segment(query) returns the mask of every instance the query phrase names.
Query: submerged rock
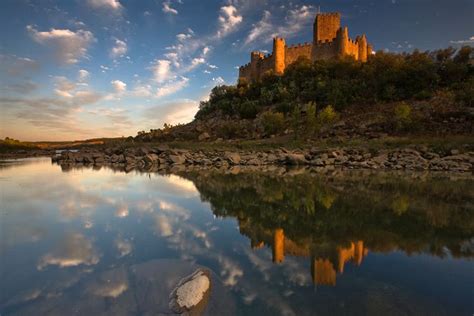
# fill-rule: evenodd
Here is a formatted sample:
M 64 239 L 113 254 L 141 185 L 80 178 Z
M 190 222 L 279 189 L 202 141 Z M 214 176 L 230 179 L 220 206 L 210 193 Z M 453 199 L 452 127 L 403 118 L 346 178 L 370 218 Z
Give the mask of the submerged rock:
M 203 269 L 198 269 L 191 275 L 181 280 L 170 295 L 170 301 L 169 305 L 170 309 L 177 313 L 189 312 L 195 310 L 202 311 L 206 305 L 209 298 L 210 288 L 211 288 L 210 273 Z

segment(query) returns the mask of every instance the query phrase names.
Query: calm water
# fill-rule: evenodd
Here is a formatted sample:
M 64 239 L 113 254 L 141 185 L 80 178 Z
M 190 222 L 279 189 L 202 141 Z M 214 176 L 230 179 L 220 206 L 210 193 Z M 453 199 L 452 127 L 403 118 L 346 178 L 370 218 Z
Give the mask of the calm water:
M 474 311 L 474 180 L 472 175 L 451 176 L 419 174 L 414 175 L 345 173 L 324 174 L 299 171 L 282 172 L 279 168 L 270 172 L 175 171 L 171 174 L 114 171 L 107 168 L 64 168 L 50 163 L 48 158 L 1 164 L 0 174 L 1 196 L 0 232 L 0 315 L 7 315 L 132 315 L 155 314 L 168 303 L 167 293 L 179 277 L 199 265 L 209 268 L 215 275 L 213 310 L 209 314 L 232 315 L 323 315 L 352 314 L 367 315 L 472 315 Z

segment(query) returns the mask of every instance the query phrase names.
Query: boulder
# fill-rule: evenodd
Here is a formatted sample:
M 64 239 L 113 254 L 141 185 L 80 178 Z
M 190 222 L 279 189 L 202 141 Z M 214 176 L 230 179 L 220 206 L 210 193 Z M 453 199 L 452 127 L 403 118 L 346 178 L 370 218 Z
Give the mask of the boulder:
M 224 155 L 224 157 L 229 163 L 234 164 L 239 164 L 241 159 L 240 155 L 238 153 L 234 152 L 225 152 Z
M 159 163 L 159 159 L 158 155 L 154 154 L 148 154 L 144 157 L 143 161 L 144 160 L 146 164 L 154 164 Z
M 286 163 L 290 165 L 295 165 L 306 164 L 307 162 L 306 158 L 305 158 L 304 154 L 293 153 L 291 154 L 287 154 L 285 158 Z
M 185 162 L 185 157 L 181 155 L 169 155 L 169 160 L 170 160 L 172 164 L 184 164 Z
M 165 144 L 162 144 L 158 146 L 154 149 L 155 152 L 159 154 L 165 152 L 169 150 L 169 146 Z
M 198 137 L 198 140 L 201 141 L 206 140 L 210 138 L 210 135 L 206 132 L 201 133 Z
M 194 309 L 202 311 L 207 304 L 209 297 L 211 286 L 210 272 L 204 269 L 197 269 L 193 274 L 182 279 L 170 295 L 170 299 L 169 306 L 172 311 L 180 314 L 186 312 L 192 313 Z
M 103 155 L 95 157 L 95 163 L 104 163 L 105 161 L 105 159 Z
M 85 163 L 93 163 L 94 161 L 93 157 L 91 156 L 93 155 L 86 154 L 85 156 L 84 154 L 83 161 Z

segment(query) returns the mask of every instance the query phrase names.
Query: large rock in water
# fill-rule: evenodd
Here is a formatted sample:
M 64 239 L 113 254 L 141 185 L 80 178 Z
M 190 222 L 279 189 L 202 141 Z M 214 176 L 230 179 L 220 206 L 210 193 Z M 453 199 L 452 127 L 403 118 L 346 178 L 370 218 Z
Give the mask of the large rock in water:
M 193 308 L 185 311 L 180 315 L 236 315 L 235 301 L 231 293 L 222 283 L 219 276 L 204 267 L 186 261 L 173 259 L 157 259 L 129 266 L 121 266 L 110 270 L 85 273 L 78 271 L 72 275 L 64 274 L 65 279 L 57 282 L 52 281 L 45 285 L 39 281 L 34 285 L 43 288 L 35 299 L 26 302 L 19 299 L 10 303 L 9 308 L 15 308 L 15 314 L 22 315 L 96 315 L 100 316 L 113 315 L 121 316 L 136 315 L 176 315 L 175 311 L 171 310 L 169 305 L 170 295 L 183 278 L 190 275 L 195 276 L 195 271 L 206 271 L 211 288 L 204 294 L 204 298 Z M 200 284 L 204 279 L 198 279 Z M 186 289 L 194 288 L 190 286 Z
M 181 280 L 170 295 L 170 301 L 169 306 L 171 310 L 177 313 L 181 313 L 188 312 L 192 314 L 201 314 L 207 304 L 209 297 L 211 286 L 210 274 L 208 270 L 198 269 L 191 275 Z
M 135 282 L 134 287 L 136 291 L 135 295 L 138 299 L 140 310 L 142 315 L 151 315 L 170 314 L 169 299 L 170 295 L 179 283 L 188 279 L 186 276 L 193 275 L 196 271 L 207 271 L 211 286 L 208 294 L 205 294 L 204 303 L 196 308 L 186 312 L 189 315 L 236 315 L 235 302 L 230 292 L 226 289 L 217 275 L 205 268 L 191 263 L 180 260 L 168 259 L 159 259 L 136 265 L 131 266 L 132 278 Z

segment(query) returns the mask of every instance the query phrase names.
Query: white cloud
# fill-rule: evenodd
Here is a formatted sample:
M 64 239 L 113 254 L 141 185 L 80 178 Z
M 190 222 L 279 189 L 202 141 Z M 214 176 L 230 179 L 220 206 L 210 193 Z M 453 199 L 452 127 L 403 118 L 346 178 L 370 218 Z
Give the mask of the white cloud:
M 164 1 L 163 4 L 162 10 L 165 14 L 166 13 L 177 15 L 178 13 L 179 12 L 175 9 L 171 7 L 171 1 Z
M 110 70 L 110 68 L 106 66 L 102 65 L 100 65 L 101 72 L 104 73 L 109 70 Z
M 194 58 L 191 62 L 191 67 L 193 67 L 193 68 L 197 66 L 206 62 L 206 60 L 202 57 L 197 57 L 199 58 Z
M 209 64 L 208 67 L 212 69 L 218 69 L 218 66 L 211 64 Z
M 87 70 L 81 69 L 78 72 L 78 80 L 79 82 L 83 82 L 87 80 L 90 76 L 90 74 Z
M 219 29 L 217 32 L 217 38 L 221 38 L 225 36 L 234 31 L 241 22 L 242 22 L 243 18 L 238 12 L 237 8 L 232 5 L 228 5 L 220 8 L 220 14 L 218 19 L 219 23 Z
M 173 94 L 181 90 L 187 86 L 189 81 L 189 79 L 185 77 L 181 77 L 179 80 L 173 81 L 170 82 L 158 88 L 155 96 L 159 98 L 162 97 Z
M 212 78 L 213 83 L 216 85 L 221 85 L 225 84 L 225 80 L 222 77 L 218 76 L 220 77 Z
M 289 38 L 298 35 L 301 30 L 307 28 L 313 20 L 315 14 L 315 10 L 314 6 L 308 5 L 301 5 L 303 6 L 293 8 L 286 11 L 287 13 L 282 26 L 280 19 L 277 19 L 275 25 L 272 21 L 272 14 L 268 11 L 264 11 L 262 18 L 258 23 L 254 24 L 252 29 L 247 36 L 244 45 L 259 41 L 260 42 L 267 43 L 272 41 L 273 37 L 278 36 Z
M 164 55 L 176 68 L 180 67 L 179 57 L 177 53 L 175 52 L 171 52 Z
M 154 64 L 151 69 L 152 69 L 154 80 L 159 83 L 161 83 L 169 79 L 170 77 L 170 66 L 171 62 L 168 60 L 161 59 L 155 61 Z
M 66 64 L 75 64 L 82 58 L 86 57 L 88 47 L 95 39 L 93 35 L 90 31 L 78 30 L 76 33 L 68 29 L 52 29 L 48 31 L 39 32 L 32 26 L 28 24 L 27 29 L 33 39 L 40 44 L 54 47 L 56 56 L 59 62 Z
M 127 43 L 121 40 L 117 39 L 115 39 L 115 44 L 112 48 L 110 52 L 110 57 L 116 59 L 114 58 L 122 57 L 126 54 L 127 50 L 128 50 Z
M 461 40 L 450 41 L 451 44 L 462 44 L 460 45 L 469 44 L 474 44 L 474 36 L 471 36 L 469 39 Z
M 95 8 L 99 8 L 116 10 L 120 10 L 122 7 L 119 0 L 87 0 L 87 2 L 91 7 Z
M 127 84 L 119 80 L 114 80 L 110 82 L 112 83 L 113 88 L 117 94 L 121 94 L 125 92 Z
M 179 41 L 183 41 L 192 37 L 192 34 L 187 33 L 189 34 L 179 33 L 181 34 L 177 34 L 176 37 Z

